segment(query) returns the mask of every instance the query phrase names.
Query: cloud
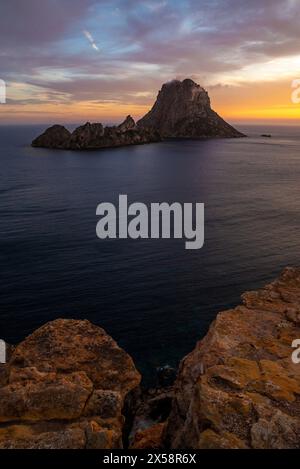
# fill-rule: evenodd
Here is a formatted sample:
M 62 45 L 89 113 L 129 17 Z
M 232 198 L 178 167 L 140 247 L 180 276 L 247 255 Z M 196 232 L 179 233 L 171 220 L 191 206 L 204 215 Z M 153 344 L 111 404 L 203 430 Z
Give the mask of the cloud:
M 254 0 L 247 2 L 240 0 L 146 0 L 140 3 L 133 0 L 72 0 L 9 0 L 1 2 L 0 29 L 1 50 L 0 54 L 1 78 L 9 82 L 27 84 L 14 100 L 24 104 L 28 100 L 56 102 L 89 100 L 94 101 L 143 102 L 148 104 L 155 96 L 162 82 L 177 78 L 192 77 L 206 87 L 240 85 L 250 77 L 252 81 L 269 81 L 278 77 L 299 76 L 298 57 L 300 10 L 299 2 L 290 0 Z M 82 33 L 88 41 L 91 47 L 87 49 Z M 41 95 L 30 85 L 45 91 Z M 92 53 L 100 50 L 97 44 L 101 44 L 101 54 Z
M 20 0 L 7 0 L 1 2 L 0 29 L 0 40 L 2 48 L 9 47 L 23 48 L 32 47 L 40 47 L 63 38 L 65 34 L 71 31 L 75 24 L 80 21 L 88 14 L 89 10 L 96 2 L 96 0 L 28 0 L 24 1 Z

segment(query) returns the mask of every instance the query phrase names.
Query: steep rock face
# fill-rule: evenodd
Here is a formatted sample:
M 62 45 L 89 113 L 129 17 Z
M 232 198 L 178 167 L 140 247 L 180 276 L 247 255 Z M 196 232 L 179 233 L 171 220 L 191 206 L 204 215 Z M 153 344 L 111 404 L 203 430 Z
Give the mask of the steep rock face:
M 139 127 L 148 127 L 156 129 L 164 137 L 188 138 L 213 137 L 242 137 L 243 135 L 227 123 L 215 112 L 211 108 L 208 93 L 200 86 L 190 79 L 186 79 L 182 81 L 174 80 L 168 83 L 164 84 L 159 92 L 156 102 L 150 111 L 137 123 Z
M 300 269 L 287 268 L 277 280 L 260 290 L 246 293 L 242 296 L 243 304 L 234 309 L 220 313 L 211 326 L 207 335 L 181 363 L 176 386 L 175 397 L 164 437 L 165 443 L 173 448 L 300 448 L 300 364 L 293 364 L 291 357 L 293 350 L 291 346 L 294 339 L 300 338 Z
M 54 125 L 46 130 L 46 131 L 34 140 L 33 139 L 32 146 L 35 147 L 44 147 L 56 149 L 65 149 L 68 144 L 71 134 L 64 126 L 58 125 Z
M 160 134 L 156 130 L 147 128 L 137 128 L 135 122 L 131 116 L 127 116 L 124 122 L 117 127 L 105 127 L 100 123 L 92 123 L 87 122 L 85 125 L 77 127 L 72 134 L 62 126 L 54 126 L 49 128 L 40 136 L 32 142 L 32 146 L 39 147 L 75 150 L 93 150 L 98 149 L 156 142 L 161 140 Z
M 124 401 L 129 392 L 140 384 L 140 376 L 135 368 L 131 358 L 100 328 L 87 321 L 63 320 L 56 320 L 40 328 L 15 348 L 8 363 L 2 367 L 2 373 L 0 385 L 0 448 L 122 448 L 122 433 L 124 422 L 122 411 Z

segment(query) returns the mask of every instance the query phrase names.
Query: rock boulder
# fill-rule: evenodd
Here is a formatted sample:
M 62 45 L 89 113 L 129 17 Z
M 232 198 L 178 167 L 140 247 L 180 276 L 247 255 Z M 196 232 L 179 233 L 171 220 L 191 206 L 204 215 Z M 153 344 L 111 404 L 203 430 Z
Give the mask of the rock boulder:
M 15 348 L 9 361 L 5 366 L 0 385 L 0 448 L 121 448 L 124 419 L 122 413 L 125 397 L 140 384 L 140 377 L 131 359 L 103 329 L 93 325 L 88 321 L 64 320 L 56 320 L 45 325 L 36 331 Z

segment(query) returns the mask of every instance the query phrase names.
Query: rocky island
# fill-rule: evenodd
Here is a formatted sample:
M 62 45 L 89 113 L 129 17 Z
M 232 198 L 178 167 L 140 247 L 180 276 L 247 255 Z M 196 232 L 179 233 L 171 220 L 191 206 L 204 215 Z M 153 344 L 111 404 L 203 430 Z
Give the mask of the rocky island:
M 175 80 L 163 85 L 152 109 L 140 120 L 136 123 L 130 115 L 120 126 L 105 127 L 100 123 L 88 123 L 75 129 L 73 134 L 63 126 L 55 125 L 49 128 L 32 142 L 32 147 L 42 147 L 54 149 L 79 150 L 87 150 L 116 147 L 130 145 L 151 143 L 160 141 L 164 138 L 235 138 L 244 136 L 221 118 L 216 112 L 211 109 L 210 99 L 206 91 L 192 80 L 186 79 L 182 81 Z
M 181 362 L 175 384 L 172 388 L 142 391 L 140 387 L 141 377 L 132 360 L 103 329 L 93 325 L 88 321 L 57 320 L 44 325 L 12 350 L 7 364 L 0 366 L 0 448 L 89 448 L 106 449 L 127 447 L 156 449 L 255 448 L 263 449 L 300 448 L 300 364 L 292 363 L 292 341 L 300 337 L 300 269 L 286 268 L 278 279 L 258 291 L 246 292 L 242 297 L 242 305 L 218 314 L 208 333 Z

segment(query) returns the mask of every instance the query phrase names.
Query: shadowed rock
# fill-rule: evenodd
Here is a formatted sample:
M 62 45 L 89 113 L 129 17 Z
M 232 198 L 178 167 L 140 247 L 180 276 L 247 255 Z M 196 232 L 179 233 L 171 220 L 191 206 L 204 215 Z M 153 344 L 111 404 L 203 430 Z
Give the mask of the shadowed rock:
M 75 129 L 70 138 L 68 145 L 69 148 L 74 150 L 79 149 L 79 150 L 84 149 L 97 148 L 104 135 L 104 129 L 102 124 L 98 123 L 92 124 L 88 122 L 88 123 Z
M 34 140 L 33 139 L 32 146 L 35 147 L 43 147 L 57 149 L 64 149 L 68 147 L 71 134 L 64 126 L 58 125 L 54 125 L 46 130 L 46 131 Z
M 200 86 L 190 79 L 186 79 L 182 81 L 174 80 L 168 83 L 164 84 L 159 92 L 156 102 L 152 108 L 137 124 L 140 127 L 149 127 L 159 131 L 162 137 L 189 138 L 214 137 L 241 137 L 245 136 L 227 123 L 215 112 L 211 109 L 210 100 L 207 92 Z
M 136 125 L 134 120 L 129 114 L 123 123 L 122 123 L 118 126 L 118 130 L 122 132 L 127 132 L 125 131 L 136 129 Z
M 156 142 L 161 140 L 160 135 L 156 130 L 145 128 L 137 128 L 135 122 L 131 116 L 127 116 L 126 120 L 118 126 L 104 128 L 101 123 L 94 123 L 92 124 L 88 122 L 84 125 L 76 128 L 72 134 L 62 126 L 54 126 L 49 128 L 40 136 L 32 142 L 32 146 L 39 147 L 75 150 L 94 150 L 104 148 L 118 147 L 123 146 Z

